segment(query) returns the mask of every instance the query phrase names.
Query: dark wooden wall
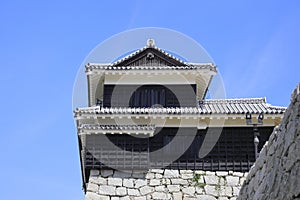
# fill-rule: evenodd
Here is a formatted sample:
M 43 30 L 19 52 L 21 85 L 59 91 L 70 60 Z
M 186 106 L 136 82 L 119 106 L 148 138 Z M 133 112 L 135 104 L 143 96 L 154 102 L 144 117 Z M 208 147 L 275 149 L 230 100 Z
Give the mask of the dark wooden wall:
M 194 136 L 187 134 L 180 136 L 176 135 L 178 128 L 163 128 L 150 138 L 139 138 L 127 135 L 91 135 L 87 136 L 87 141 L 86 158 L 85 163 L 87 168 L 109 168 L 99 161 L 104 158 L 111 166 L 127 169 L 138 169 L 161 168 L 165 162 L 164 160 L 177 153 L 175 149 L 178 151 L 185 145 L 184 141 L 188 139 L 192 139 L 192 143 L 187 149 L 181 157 L 173 162 L 165 168 L 182 169 L 188 169 L 209 170 L 213 171 L 220 170 L 231 170 L 244 172 L 249 170 L 255 160 L 253 138 L 253 131 L 252 127 L 232 128 L 211 128 L 211 131 L 217 131 L 221 130 L 220 138 L 210 153 L 203 158 L 199 158 L 198 154 L 208 130 L 198 130 L 194 138 L 187 138 Z M 177 144 L 173 149 L 166 148 L 159 157 L 153 157 L 151 153 L 161 148 L 171 142 L 175 136 L 179 137 L 182 142 Z M 259 127 L 260 136 L 260 140 L 259 151 L 269 137 L 274 127 Z M 114 144 L 119 147 L 118 151 L 114 149 L 102 138 L 107 137 Z M 194 131 L 194 128 L 185 128 L 185 132 Z
M 172 107 L 189 106 L 196 107 L 196 85 L 134 85 L 104 85 L 104 97 L 103 101 L 105 107 L 150 107 L 155 105 L 165 107 Z

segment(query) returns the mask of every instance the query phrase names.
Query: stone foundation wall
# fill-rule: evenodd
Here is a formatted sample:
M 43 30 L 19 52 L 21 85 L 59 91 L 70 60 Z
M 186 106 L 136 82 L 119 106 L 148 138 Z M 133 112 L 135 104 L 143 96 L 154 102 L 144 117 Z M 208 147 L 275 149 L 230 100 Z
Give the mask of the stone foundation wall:
M 85 200 L 111 200 L 135 200 L 158 199 L 191 200 L 195 199 L 212 200 L 235 200 L 244 181 L 248 173 L 232 172 L 214 172 L 204 171 L 156 169 L 152 169 L 145 173 L 134 173 L 109 170 L 92 170 L 87 187 L 87 190 Z
M 247 178 L 240 192 L 238 200 L 258 200 L 262 199 L 267 200 L 279 200 L 300 199 L 300 118 L 300 83 L 292 95 L 290 106 L 285 113 L 285 114 L 280 126 L 276 128 L 270 137 L 268 142 L 261 151 L 258 159 L 255 164 L 251 169 Z

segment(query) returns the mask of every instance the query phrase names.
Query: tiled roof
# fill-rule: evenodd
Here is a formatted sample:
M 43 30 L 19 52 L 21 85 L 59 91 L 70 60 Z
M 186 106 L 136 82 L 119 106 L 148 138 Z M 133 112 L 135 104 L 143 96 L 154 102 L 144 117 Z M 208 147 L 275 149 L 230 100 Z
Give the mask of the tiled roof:
M 159 48 L 155 46 L 148 46 L 148 45 L 136 51 L 121 59 L 111 64 L 113 66 L 118 65 L 118 64 L 128 60 L 138 54 L 148 49 L 154 49 L 158 51 L 166 56 L 179 62 L 183 64 L 181 65 L 186 65 L 187 63 L 176 57 L 174 57 L 174 56 Z
M 248 112 L 253 114 L 257 114 L 262 112 L 265 114 L 283 114 L 286 109 L 286 107 L 273 106 L 267 103 L 266 102 L 265 98 L 250 98 L 246 99 L 224 99 L 204 100 L 199 102 L 199 107 L 182 107 L 160 108 L 138 108 L 116 107 L 112 107 L 112 108 L 96 106 L 87 108 L 79 108 L 75 110 L 75 115 L 80 114 L 244 114 Z
M 106 65 L 101 64 L 89 63 L 90 64 L 86 65 L 86 72 L 94 70 L 190 70 L 205 69 L 209 69 L 213 71 L 216 71 L 216 67 L 214 64 L 210 63 L 197 64 L 193 64 L 185 66 L 112 66 L 108 64 Z
M 265 114 L 282 114 L 286 109 L 285 107 L 273 106 L 267 103 L 265 98 L 248 98 L 246 99 L 215 99 L 202 101 L 198 104 L 203 113 L 204 112 L 210 113 L 235 114 L 244 114 L 248 112 L 257 114 L 262 112 Z

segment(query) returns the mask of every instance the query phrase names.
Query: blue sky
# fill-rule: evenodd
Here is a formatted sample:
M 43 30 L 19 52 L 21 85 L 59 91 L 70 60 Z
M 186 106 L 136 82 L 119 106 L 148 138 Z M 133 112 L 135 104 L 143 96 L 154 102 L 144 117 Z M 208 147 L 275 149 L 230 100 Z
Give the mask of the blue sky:
M 227 97 L 267 97 L 268 102 L 274 105 L 287 106 L 293 89 L 299 80 L 300 10 L 300 2 L 296 0 L 282 1 L 267 0 L 231 1 L 160 1 L 156 0 L 150 1 L 101 1 L 97 0 L 79 1 L 38 1 L 2 0 L 0 4 L 0 54 L 1 66 L 0 87 L 2 95 L 0 100 L 2 107 L 1 125 L 0 182 L 1 199 L 46 200 L 62 199 L 79 200 L 83 198 L 77 141 L 72 112 L 72 91 L 77 71 L 88 53 L 98 44 L 113 35 L 126 30 L 143 27 L 159 27 L 173 29 L 183 33 L 194 39 L 206 49 L 218 66 L 224 81 Z

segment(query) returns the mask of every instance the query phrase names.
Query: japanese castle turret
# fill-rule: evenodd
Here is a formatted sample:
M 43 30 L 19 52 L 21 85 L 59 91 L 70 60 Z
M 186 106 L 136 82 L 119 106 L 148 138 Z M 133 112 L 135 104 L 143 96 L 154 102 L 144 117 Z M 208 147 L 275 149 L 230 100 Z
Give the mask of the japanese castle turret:
M 228 172 L 232 171 L 242 173 L 249 171 L 256 159 L 256 155 L 267 141 L 275 126 L 279 124 L 286 108 L 269 105 L 264 98 L 214 99 L 205 99 L 212 79 L 217 73 L 217 66 L 213 63 L 188 63 L 156 46 L 153 39 L 148 39 L 146 46 L 113 63 L 86 63 L 86 74 L 88 86 L 88 107 L 77 108 L 74 112 L 77 128 L 83 184 L 86 192 L 90 177 L 96 175 L 106 177 L 103 173 L 111 170 L 135 173 L 146 173 L 152 170 L 191 171 Z M 154 199 L 153 191 L 146 194 L 147 199 Z M 100 183 L 94 195 L 106 195 L 99 192 Z M 130 196 L 129 189 L 122 196 Z M 254 123 L 249 126 L 249 119 L 249 115 Z M 125 182 L 115 186 L 124 187 Z M 184 196 L 183 188 L 179 191 Z M 173 194 L 169 199 L 176 199 Z M 108 184 L 104 181 L 104 185 Z

